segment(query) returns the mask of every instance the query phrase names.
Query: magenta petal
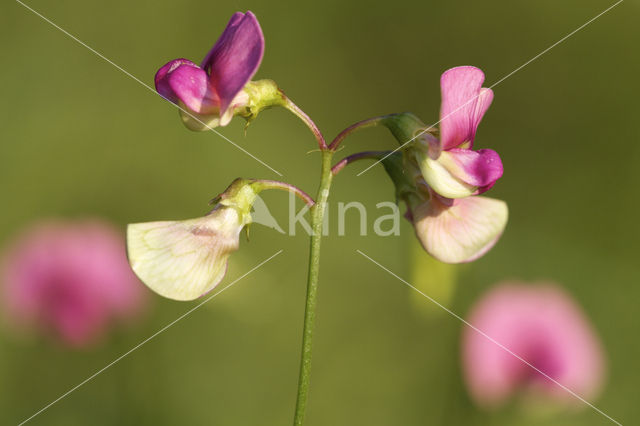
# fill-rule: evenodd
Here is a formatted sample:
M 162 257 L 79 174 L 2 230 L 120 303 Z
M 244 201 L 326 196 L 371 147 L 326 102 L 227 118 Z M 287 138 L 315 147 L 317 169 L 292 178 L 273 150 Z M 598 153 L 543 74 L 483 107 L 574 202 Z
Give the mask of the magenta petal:
M 178 98 L 169 85 L 168 76 L 176 69 L 182 65 L 190 65 L 196 67 L 198 66 L 194 63 L 186 59 L 180 58 L 181 59 L 176 59 L 169 62 L 160 68 L 155 75 L 155 86 L 158 93 L 166 99 L 174 103 L 178 103 Z
M 251 79 L 260 65 L 264 51 L 264 38 L 259 24 L 254 14 L 249 11 L 245 15 L 239 12 L 233 15 L 223 33 L 205 58 L 202 64 L 203 69 L 210 72 L 210 80 L 220 98 L 220 115 L 224 114 L 234 98 Z
M 225 29 L 211 49 L 207 54 L 201 63 L 201 67 L 208 72 L 210 71 L 213 60 L 214 57 L 219 54 L 221 50 L 225 48 L 225 46 L 229 44 L 232 36 L 245 15 L 241 12 L 236 12 L 231 17 Z
M 188 64 L 189 65 L 181 65 L 170 73 L 167 78 L 170 88 L 180 101 L 181 101 L 191 110 L 201 114 L 216 112 L 219 106 L 219 99 L 209 83 L 208 77 L 205 71 L 197 66 Z
M 493 92 L 489 89 L 480 90 L 484 79 L 484 74 L 480 69 L 470 66 L 462 66 L 448 70 L 441 76 L 441 91 L 440 130 L 442 146 L 445 150 L 457 147 L 465 142 L 473 142 L 478 124 L 489 106 L 493 98 Z
M 490 188 L 503 174 L 503 166 L 498 153 L 490 149 L 483 149 L 475 151 L 467 149 L 452 149 L 447 152 L 448 161 L 451 163 L 448 168 L 456 177 L 468 184 L 479 187 L 479 193 L 484 192 Z

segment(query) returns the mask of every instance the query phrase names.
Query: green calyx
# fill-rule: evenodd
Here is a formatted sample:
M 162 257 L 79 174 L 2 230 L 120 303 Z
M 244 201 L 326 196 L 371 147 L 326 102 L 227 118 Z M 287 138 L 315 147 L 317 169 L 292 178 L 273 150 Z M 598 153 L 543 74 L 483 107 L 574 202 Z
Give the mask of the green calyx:
M 418 117 L 411 113 L 406 112 L 404 113 L 392 114 L 385 116 L 380 123 L 387 127 L 396 139 L 401 146 L 423 133 L 427 133 L 424 131 L 427 127 Z
M 261 111 L 276 106 L 286 106 L 286 98 L 274 81 L 269 79 L 254 81 L 250 81 L 243 89 L 249 98 L 247 105 L 241 110 L 236 113 L 247 120 L 247 126 L 256 118 Z
M 230 184 L 224 192 L 220 194 L 210 201 L 210 204 L 214 204 L 218 206 L 230 207 L 236 209 L 241 218 L 242 223 L 246 225 L 251 223 L 251 210 L 254 202 L 259 192 L 253 185 L 254 180 L 250 179 L 237 178 Z
M 384 158 L 381 162 L 384 168 L 390 178 L 394 184 L 396 203 L 398 203 L 402 200 L 408 200 L 406 199 L 416 193 L 416 187 L 412 175 L 406 168 L 402 153 L 396 152 Z

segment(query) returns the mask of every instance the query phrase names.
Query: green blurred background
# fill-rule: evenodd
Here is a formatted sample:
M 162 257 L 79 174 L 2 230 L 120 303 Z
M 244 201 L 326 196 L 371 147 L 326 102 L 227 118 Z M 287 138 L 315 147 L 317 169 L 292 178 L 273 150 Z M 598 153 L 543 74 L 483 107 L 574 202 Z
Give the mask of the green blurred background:
M 628 0 L 494 88 L 496 98 L 479 129 L 477 146 L 499 151 L 506 171 L 490 195 L 508 201 L 511 215 L 506 234 L 492 251 L 474 264 L 456 267 L 457 285 L 452 294 L 436 283 L 430 289 L 460 315 L 491 285 L 503 279 L 553 279 L 569 290 L 587 313 L 605 344 L 609 367 L 608 382 L 596 405 L 623 424 L 633 424 L 638 417 L 637 386 L 640 379 L 638 329 L 640 229 L 638 222 L 639 104 L 638 3 Z M 471 63 L 485 70 L 489 86 L 612 4 L 608 1 L 336 1 L 307 3 L 290 1 L 61 1 L 30 0 L 26 3 L 151 86 L 156 68 L 178 56 L 200 61 L 235 10 L 253 10 L 259 18 L 266 38 L 266 55 L 256 78 L 272 78 L 314 119 L 329 138 L 354 121 L 380 114 L 411 110 L 430 123 L 439 117 L 439 75 L 449 67 Z M 37 218 L 102 216 L 123 227 L 130 222 L 197 217 L 207 212 L 207 201 L 237 177 L 279 177 L 212 132 L 192 133 L 183 128 L 173 107 L 17 3 L 7 1 L 0 8 L 3 95 L 0 105 L 0 243 Z M 287 236 L 257 225 L 232 260 L 225 285 L 280 249 L 285 252 L 31 421 L 35 425 L 290 425 L 295 401 L 306 276 L 307 237 Z M 333 234 L 324 241 L 308 425 L 602 425 L 609 421 L 588 407 L 576 413 L 526 418 L 513 408 L 490 414 L 475 408 L 465 393 L 459 367 L 460 322 L 422 299 L 420 303 L 406 286 L 355 252 L 359 248 L 407 280 L 412 278 L 411 246 L 416 244 L 409 224 L 402 222 L 401 237 L 360 236 L 355 213 L 345 238 Z M 43 340 L 24 340 L 7 331 L 0 334 L 0 424 L 20 422 L 193 306 L 150 295 L 152 303 L 139 324 L 111 334 L 100 346 L 75 352 Z M 241 119 L 220 131 L 285 175 L 284 179 L 314 193 L 320 159 L 308 130 L 286 111 L 264 111 L 244 136 Z M 337 202 L 361 201 L 375 214 L 375 204 L 393 198 L 393 189 L 380 166 L 357 178 L 365 162 L 343 172 L 334 182 L 332 212 Z M 348 139 L 344 153 L 394 147 L 395 141 L 382 129 L 371 129 Z M 286 224 L 287 195 L 271 192 L 264 197 L 281 226 Z

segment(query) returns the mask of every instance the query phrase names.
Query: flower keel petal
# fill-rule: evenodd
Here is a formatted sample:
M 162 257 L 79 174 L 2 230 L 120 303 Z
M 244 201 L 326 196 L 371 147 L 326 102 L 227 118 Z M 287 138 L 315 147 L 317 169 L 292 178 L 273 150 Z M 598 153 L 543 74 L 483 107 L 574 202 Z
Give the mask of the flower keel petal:
M 456 199 L 470 196 L 477 192 L 478 188 L 471 184 L 465 182 L 447 168 L 447 164 L 440 161 L 445 153 L 444 151 L 438 159 L 433 159 L 425 152 L 421 150 L 416 152 L 416 159 L 425 182 L 436 192 L 443 197 Z

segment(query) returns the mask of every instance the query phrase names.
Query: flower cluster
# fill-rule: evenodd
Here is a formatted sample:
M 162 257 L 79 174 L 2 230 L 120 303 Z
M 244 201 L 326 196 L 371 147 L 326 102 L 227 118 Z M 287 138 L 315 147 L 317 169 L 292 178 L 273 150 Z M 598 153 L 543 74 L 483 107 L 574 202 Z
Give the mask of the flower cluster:
M 407 202 L 407 213 L 425 250 L 439 260 L 450 263 L 469 262 L 483 255 L 496 243 L 506 224 L 508 212 L 505 202 L 478 195 L 490 189 L 502 174 L 502 164 L 497 152 L 487 149 L 473 150 L 476 129 L 493 98 L 492 90 L 481 87 L 485 76 L 478 68 L 468 66 L 449 69 L 441 78 L 442 100 L 439 132 L 427 127 L 412 114 L 394 114 L 364 121 L 382 123 L 389 128 L 401 144 L 400 151 L 384 155 L 382 162 L 396 185 L 398 199 Z M 348 157 L 330 170 L 325 170 L 342 139 L 351 131 L 361 127 L 358 123 L 346 129 L 329 146 L 311 119 L 287 98 L 272 80 L 251 81 L 263 58 L 264 38 L 255 14 L 238 12 L 232 16 L 222 34 L 199 66 L 186 59 L 175 59 L 162 66 L 155 75 L 155 82 L 158 94 L 179 106 L 184 125 L 193 130 L 204 130 L 228 124 L 235 115 L 252 121 L 261 110 L 274 106 L 284 107 L 304 121 L 312 131 L 323 154 L 323 179 L 328 187 L 327 176 L 337 174 L 349 161 Z M 155 222 L 130 225 L 128 231 L 128 246 L 130 262 L 137 275 L 153 290 L 166 297 L 188 301 L 209 292 L 223 278 L 230 253 L 238 249 L 240 231 L 251 222 L 250 211 L 257 192 L 267 188 L 283 189 L 298 194 L 311 206 L 316 202 L 293 185 L 278 182 L 239 179 L 220 196 L 214 209 L 203 218 L 181 221 Z
M 503 174 L 503 167 L 499 155 L 491 149 L 472 150 L 477 128 L 493 97 L 492 89 L 482 88 L 485 74 L 479 69 L 468 65 L 447 70 L 441 77 L 441 92 L 442 98 L 438 133 L 433 127 L 427 127 L 416 117 L 411 114 L 397 114 L 382 118 L 382 123 L 390 129 L 401 145 L 403 173 L 391 175 L 399 192 L 399 197 L 407 203 L 407 218 L 412 221 L 418 238 L 426 251 L 439 260 L 448 263 L 470 262 L 480 257 L 493 247 L 505 228 L 508 216 L 507 204 L 502 201 L 477 195 L 488 191 Z M 384 157 L 383 162 L 394 162 L 393 154 Z

